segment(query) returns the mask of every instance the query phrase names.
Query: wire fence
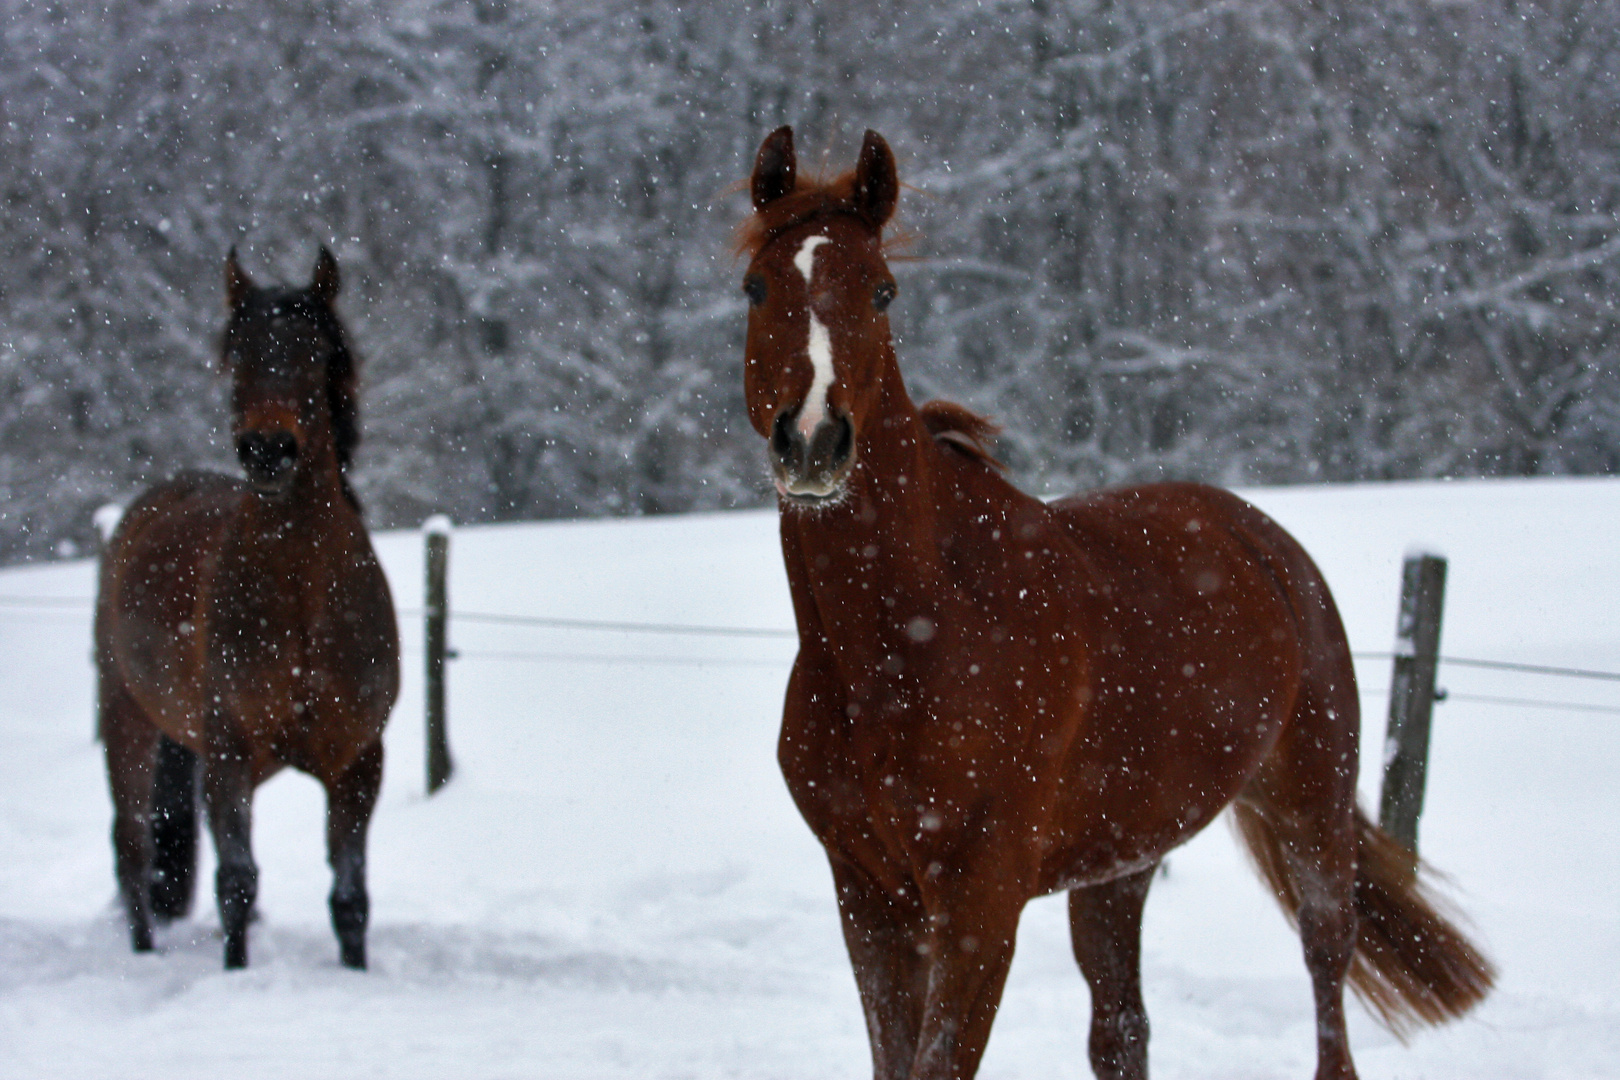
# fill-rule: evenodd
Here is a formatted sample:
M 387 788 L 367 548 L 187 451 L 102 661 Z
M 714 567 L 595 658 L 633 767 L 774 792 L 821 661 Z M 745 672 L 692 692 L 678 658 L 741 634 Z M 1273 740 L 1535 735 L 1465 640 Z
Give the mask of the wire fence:
M 721 638 L 796 641 L 798 635 L 794 629 L 559 617 L 451 610 L 450 622 L 474 625 L 505 626 L 589 633 L 613 633 L 696 638 Z M 452 651 L 451 658 L 507 662 L 568 663 L 785 668 L 791 664 L 791 657 L 773 658 L 611 654 L 570 651 L 474 649 Z M 1441 655 L 1441 667 L 1480 669 L 1575 680 L 1620 682 L 1620 672 L 1509 661 Z M 1447 692 L 1442 700 L 1604 715 L 1620 715 L 1620 706 L 1529 697 Z M 84 597 L 0 596 L 0 611 L 47 613 L 79 616 L 88 613 L 94 602 Z M 1393 652 L 1359 651 L 1351 655 L 1358 661 L 1391 661 Z M 400 619 L 421 619 L 425 613 L 418 607 L 398 610 Z M 1388 689 L 1362 688 L 1362 697 L 1386 697 Z
M 1590 669 L 1462 657 L 1453 657 L 1442 654 L 1439 658 L 1440 666 L 1480 669 L 1571 679 L 1611 682 L 1620 682 L 1620 673 Z M 1620 715 L 1620 706 L 1591 703 L 1450 691 L 1437 691 L 1438 700 L 1598 714 Z M 1355 652 L 1351 654 L 1356 660 L 1391 661 L 1395 658 L 1394 652 Z M 1388 691 L 1362 688 L 1361 696 L 1387 696 Z

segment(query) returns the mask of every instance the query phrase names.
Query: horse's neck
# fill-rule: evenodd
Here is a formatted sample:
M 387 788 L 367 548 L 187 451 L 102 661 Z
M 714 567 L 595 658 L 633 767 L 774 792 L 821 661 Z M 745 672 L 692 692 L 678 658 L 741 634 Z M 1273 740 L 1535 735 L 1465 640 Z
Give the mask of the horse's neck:
M 893 609 L 890 605 L 921 597 L 937 586 L 943 556 L 939 540 L 940 504 L 953 496 L 942 489 L 950 482 L 941 470 L 940 450 L 903 388 L 886 393 L 882 417 L 863 433 L 861 451 L 844 501 L 830 509 L 804 512 L 788 511 L 784 525 L 793 530 L 797 556 L 790 555 L 790 574 L 824 618 L 858 622 Z
M 334 457 L 296 475 L 289 490 L 278 497 L 249 492 L 242 510 L 241 535 L 245 542 L 269 552 L 278 552 L 277 558 L 318 565 L 342 565 L 329 557 L 334 550 L 348 546 L 354 536 L 363 532 L 356 510 L 346 492 L 343 477 Z

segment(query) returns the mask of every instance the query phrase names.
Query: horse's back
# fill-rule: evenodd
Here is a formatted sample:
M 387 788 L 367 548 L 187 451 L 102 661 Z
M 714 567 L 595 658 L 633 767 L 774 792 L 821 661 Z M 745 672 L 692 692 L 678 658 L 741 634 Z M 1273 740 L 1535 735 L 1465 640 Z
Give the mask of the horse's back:
M 1298 542 L 1269 516 L 1229 490 L 1196 483 L 1176 482 L 1097 490 L 1055 501 L 1051 507 L 1113 588 L 1145 594 L 1137 598 L 1149 604 L 1220 597 L 1232 603 L 1234 590 L 1245 591 L 1257 602 L 1267 595 L 1285 601 L 1304 634 L 1320 609 L 1332 610 L 1332 602 L 1318 569 Z
M 147 717 L 173 739 L 197 750 L 200 744 L 201 621 L 206 587 L 224 535 L 246 489 L 242 481 L 220 474 L 189 470 L 147 490 L 127 509 L 102 558 L 95 623 L 96 657 L 102 680 L 118 683 L 140 706 Z
M 1349 667 L 1348 644 L 1336 606 L 1320 570 L 1299 542 L 1272 518 L 1231 491 L 1202 484 L 1177 482 L 1098 490 L 1053 502 L 1052 509 L 1092 560 L 1107 587 L 1119 593 L 1117 607 L 1137 613 L 1170 612 L 1185 626 L 1207 618 L 1244 617 L 1278 624 L 1268 636 L 1288 638 L 1301 649 L 1300 664 L 1320 672 L 1329 668 L 1336 679 Z

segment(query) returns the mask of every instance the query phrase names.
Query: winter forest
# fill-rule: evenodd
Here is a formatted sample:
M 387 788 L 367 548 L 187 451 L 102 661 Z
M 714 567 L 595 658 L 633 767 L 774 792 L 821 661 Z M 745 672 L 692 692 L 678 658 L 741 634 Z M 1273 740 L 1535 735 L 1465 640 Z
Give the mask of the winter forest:
M 868 126 L 885 134 L 900 158 L 906 247 L 893 323 L 914 396 L 962 399 L 1008 426 L 1000 451 L 1024 486 L 1039 493 L 1152 476 L 1247 483 L 1620 472 L 1620 7 L 1569 0 L 979 0 L 783 2 L 307 0 L 271 5 L 115 0 L 95 5 L 0 0 L 0 379 L 0 561 L 74 554 L 94 544 L 91 513 L 184 465 L 232 466 L 222 435 L 225 385 L 213 365 L 223 310 L 222 263 L 232 244 L 255 278 L 304 284 L 322 242 L 343 266 L 342 310 L 365 365 L 357 485 L 374 527 L 410 525 L 437 511 L 463 522 L 685 511 L 762 504 L 770 488 L 741 406 L 742 268 L 730 252 L 753 152 L 770 128 L 792 122 L 805 155 L 844 164 Z

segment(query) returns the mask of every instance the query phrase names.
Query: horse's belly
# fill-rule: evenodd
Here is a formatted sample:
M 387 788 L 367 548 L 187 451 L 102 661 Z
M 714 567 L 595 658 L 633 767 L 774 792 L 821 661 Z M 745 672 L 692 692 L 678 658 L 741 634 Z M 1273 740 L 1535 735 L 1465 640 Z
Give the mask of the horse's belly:
M 1059 830 L 1042 870 L 1042 893 L 1111 881 L 1150 866 L 1208 825 L 1237 792 L 1234 786 L 1184 797 L 1130 799 L 1086 806 L 1070 814 Z
M 1293 693 L 1281 682 L 1251 697 L 1190 707 L 1141 710 L 1124 723 L 1123 714 L 1104 709 L 1072 747 L 1060 789 L 1057 835 L 1044 874 L 1048 890 L 1103 882 L 1146 867 L 1203 829 L 1244 789 L 1270 753 L 1287 722 L 1286 707 Z

